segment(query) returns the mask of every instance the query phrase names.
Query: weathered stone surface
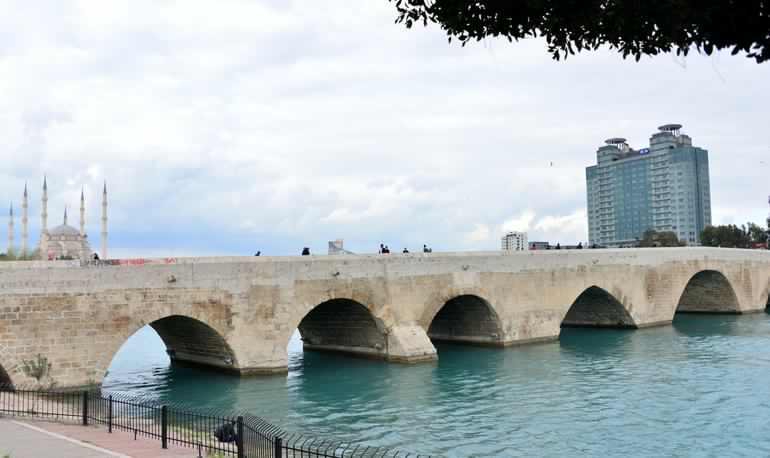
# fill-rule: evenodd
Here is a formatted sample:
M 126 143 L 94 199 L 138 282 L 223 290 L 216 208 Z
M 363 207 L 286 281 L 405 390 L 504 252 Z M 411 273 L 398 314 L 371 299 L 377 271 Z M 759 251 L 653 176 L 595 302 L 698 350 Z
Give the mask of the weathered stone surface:
M 51 363 L 50 379 L 62 387 L 100 383 L 116 351 L 135 332 L 148 323 L 157 331 L 176 360 L 243 374 L 283 372 L 287 370 L 287 346 L 293 332 L 299 327 L 307 348 L 342 351 L 409 363 L 438 357 L 429 337 L 464 342 L 503 345 L 557 339 L 562 325 L 643 327 L 671 322 L 676 311 L 728 312 L 741 313 L 765 309 L 770 293 L 770 252 L 700 248 L 674 248 L 503 253 L 499 252 L 353 256 L 185 258 L 142 261 L 120 266 L 83 267 L 71 262 L 0 262 L 0 376 L 18 384 L 33 381 L 19 368 L 39 354 Z

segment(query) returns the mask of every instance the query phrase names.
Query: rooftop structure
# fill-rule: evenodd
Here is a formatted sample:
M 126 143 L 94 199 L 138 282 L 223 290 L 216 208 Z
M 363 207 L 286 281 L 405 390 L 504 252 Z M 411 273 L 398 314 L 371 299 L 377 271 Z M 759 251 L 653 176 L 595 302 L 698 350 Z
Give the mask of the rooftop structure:
M 339 239 L 328 242 L 328 255 L 352 254 L 355 254 L 348 250 L 344 249 L 344 239 Z

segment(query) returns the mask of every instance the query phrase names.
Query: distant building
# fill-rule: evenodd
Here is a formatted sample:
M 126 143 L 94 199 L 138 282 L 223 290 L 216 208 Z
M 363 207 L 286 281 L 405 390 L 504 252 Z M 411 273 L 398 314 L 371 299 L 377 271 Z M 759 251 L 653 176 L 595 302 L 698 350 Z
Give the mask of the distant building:
M 527 232 L 517 232 L 513 231 L 505 234 L 501 239 L 501 249 L 504 251 L 523 251 L 527 249 Z
M 29 195 L 25 184 L 22 203 L 21 234 L 21 246 L 17 253 L 14 244 L 14 231 L 13 210 L 11 206 L 9 217 L 9 232 L 8 252 L 25 257 L 34 255 L 44 260 L 67 259 L 90 260 L 93 254 L 85 228 L 85 194 L 81 190 L 80 203 L 80 214 L 79 229 L 68 225 L 68 214 L 65 206 L 62 224 L 48 230 L 48 196 L 47 179 L 44 178 L 42 191 L 41 210 L 41 230 L 37 249 L 30 253 L 28 235 L 28 221 Z M 102 226 L 101 237 L 102 259 L 106 259 L 107 247 L 107 190 L 105 182 L 102 198 L 102 215 L 101 220 Z
M 529 249 L 534 251 L 539 250 L 555 250 L 557 249 L 562 250 L 583 249 L 590 247 L 583 245 L 582 241 L 576 245 L 561 245 L 559 242 L 555 245 L 550 244 L 550 242 L 544 242 L 529 242 Z
M 651 136 L 649 148 L 637 150 L 631 149 L 624 138 L 610 138 L 597 152 L 597 164 L 586 168 L 589 244 L 613 247 L 636 245 L 647 229 L 674 232 L 680 240 L 692 245 L 700 245 L 700 234 L 705 227 L 711 224 L 711 211 L 708 151 L 692 145 L 691 137 L 680 133 L 681 124 L 668 124 L 660 127 L 659 131 Z
M 531 242 L 529 242 L 529 250 L 549 250 L 551 247 L 549 242 L 535 241 Z
M 343 248 L 344 243 L 343 239 L 339 239 L 328 242 L 328 255 L 351 254 L 355 254 Z

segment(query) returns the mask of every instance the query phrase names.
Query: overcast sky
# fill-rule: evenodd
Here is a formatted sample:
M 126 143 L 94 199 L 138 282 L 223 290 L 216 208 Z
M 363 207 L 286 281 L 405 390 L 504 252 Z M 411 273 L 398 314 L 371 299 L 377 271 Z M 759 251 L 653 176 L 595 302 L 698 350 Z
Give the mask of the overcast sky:
M 770 185 L 770 64 L 759 65 L 743 56 L 661 56 L 636 62 L 607 51 L 579 55 L 562 62 L 552 61 L 540 39 L 515 43 L 493 40 L 467 45 L 449 44 L 438 26 L 408 30 L 394 23 L 397 11 L 387 0 L 119 1 L 0 1 L 0 132 L 3 166 L 0 170 L 0 197 L 19 205 L 25 180 L 30 183 L 32 243 L 38 242 L 40 185 L 45 173 L 49 181 L 49 226 L 59 224 L 65 204 L 77 209 L 80 189 L 85 186 L 88 202 L 88 230 L 93 247 L 99 248 L 99 192 L 106 178 L 110 193 L 111 256 L 136 256 L 234 254 L 297 254 L 303 245 L 325 253 L 327 240 L 344 237 L 346 249 L 371 253 L 382 241 L 395 250 L 431 245 L 437 250 L 499 249 L 499 237 L 505 229 L 529 230 L 529 239 L 568 243 L 587 240 L 584 167 L 595 163 L 595 151 L 607 137 L 625 136 L 634 148 L 644 147 L 659 124 L 679 122 L 695 143 L 710 151 L 714 223 L 764 222 Z

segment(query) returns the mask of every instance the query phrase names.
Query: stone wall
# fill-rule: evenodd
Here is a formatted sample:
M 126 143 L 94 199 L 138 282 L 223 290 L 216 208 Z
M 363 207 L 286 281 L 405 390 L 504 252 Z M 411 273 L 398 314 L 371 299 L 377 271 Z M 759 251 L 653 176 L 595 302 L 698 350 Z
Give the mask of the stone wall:
M 19 367 L 39 354 L 53 363 L 49 379 L 64 387 L 100 382 L 119 347 L 139 328 L 150 323 L 161 335 L 176 359 L 243 374 L 286 372 L 288 363 L 287 346 L 293 332 L 299 327 L 308 345 L 331 350 L 366 353 L 400 362 L 418 362 L 438 357 L 429 337 L 477 342 L 486 336 L 503 345 L 558 339 L 561 323 L 598 326 L 632 324 L 638 327 L 670 323 L 677 309 L 709 311 L 725 306 L 740 313 L 765 309 L 770 289 L 770 252 L 698 248 L 594 250 L 504 253 L 451 253 L 348 256 L 189 258 L 130 261 L 118 266 L 82 267 L 73 263 L 24 262 L 0 263 L 0 365 L 15 384 L 30 382 Z M 698 274 L 705 271 L 719 272 L 725 282 L 712 274 Z
M 147 323 L 153 326 L 170 349 L 175 351 L 174 359 L 224 368 L 234 366 L 225 359 L 232 356 L 224 349 L 226 336 L 231 333 L 230 306 L 220 291 L 185 289 L 167 291 L 126 289 L 121 291 L 112 290 L 88 293 L 8 294 L 0 295 L 0 349 L 1 364 L 15 382 L 33 383 L 19 370 L 24 361 L 35 361 L 39 354 L 51 363 L 51 373 L 42 382 L 55 381 L 58 385 L 75 386 L 100 383 L 115 354 L 128 338 Z

